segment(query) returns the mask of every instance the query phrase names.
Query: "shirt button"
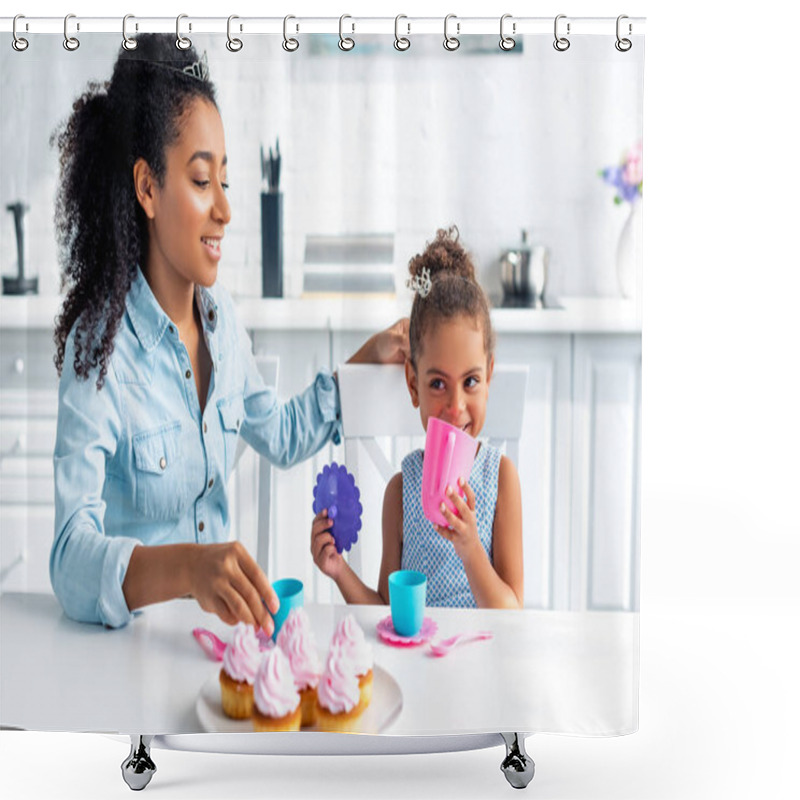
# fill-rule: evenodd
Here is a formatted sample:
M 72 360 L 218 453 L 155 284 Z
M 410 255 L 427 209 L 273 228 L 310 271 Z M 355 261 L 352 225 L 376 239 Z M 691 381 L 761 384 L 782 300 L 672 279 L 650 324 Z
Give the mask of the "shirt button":
M 204 421 L 203 426 L 203 432 L 206 433 L 207 433 L 208 429 L 207 422 Z
M 214 480 L 215 479 L 211 478 L 208 483 L 208 488 L 211 489 L 214 483 Z
M 174 333 L 174 327 L 171 325 L 169 325 L 169 331 L 171 334 Z
M 166 468 L 167 464 L 166 458 L 162 456 L 159 462 L 160 467 L 163 471 Z
M 204 529 L 204 523 L 201 521 L 198 526 L 198 529 L 201 533 Z
M 191 377 L 191 370 L 188 370 L 187 368 L 185 375 L 186 379 L 190 379 Z

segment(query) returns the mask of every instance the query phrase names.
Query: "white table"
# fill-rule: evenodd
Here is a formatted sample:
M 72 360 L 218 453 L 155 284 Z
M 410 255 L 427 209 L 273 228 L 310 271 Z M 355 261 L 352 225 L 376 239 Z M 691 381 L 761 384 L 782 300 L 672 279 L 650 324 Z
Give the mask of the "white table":
M 389 612 L 386 606 L 307 606 L 319 647 L 326 647 L 338 620 L 353 612 L 372 644 L 376 663 L 394 677 L 403 692 L 403 709 L 385 733 L 402 737 L 512 731 L 568 733 L 593 736 L 627 734 L 637 729 L 638 665 L 638 614 L 615 612 L 574 612 L 428 609 L 427 614 L 439 624 L 438 639 L 466 630 L 492 630 L 494 639 L 460 646 L 442 659 L 429 657 L 426 647 L 395 649 L 378 641 L 375 626 Z M 0 725 L 22 729 L 166 735 L 202 732 L 194 707 L 202 684 L 220 668 L 204 654 L 190 633 L 195 626 L 208 627 L 227 641 L 232 630 L 190 600 L 178 600 L 146 608 L 125 628 L 115 630 L 69 621 L 53 596 L 9 593 L 0 596 Z M 312 732 L 288 736 L 321 736 Z

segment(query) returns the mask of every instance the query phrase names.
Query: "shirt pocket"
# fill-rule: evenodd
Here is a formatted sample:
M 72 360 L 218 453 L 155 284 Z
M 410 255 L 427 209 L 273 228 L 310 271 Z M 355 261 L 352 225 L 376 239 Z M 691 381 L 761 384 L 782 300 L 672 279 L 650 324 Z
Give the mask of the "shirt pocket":
M 229 477 L 235 465 L 239 434 L 244 417 L 244 408 L 243 393 L 239 392 L 221 399 L 217 403 L 224 444 L 226 469 L 225 476 Z
M 185 514 L 190 502 L 188 479 L 184 467 L 180 444 L 181 425 L 178 420 L 162 426 L 135 434 L 132 440 L 135 480 L 135 501 L 137 511 L 148 520 L 178 520 Z

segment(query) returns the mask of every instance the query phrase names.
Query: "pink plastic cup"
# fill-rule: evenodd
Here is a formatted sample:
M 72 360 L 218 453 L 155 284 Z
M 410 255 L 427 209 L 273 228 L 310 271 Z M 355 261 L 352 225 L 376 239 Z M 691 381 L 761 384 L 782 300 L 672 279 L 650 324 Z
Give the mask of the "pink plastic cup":
M 467 433 L 437 418 L 428 418 L 426 441 L 423 460 L 422 493 L 423 512 L 426 518 L 433 523 L 445 527 L 449 524 L 439 509 L 442 502 L 455 514 L 455 505 L 444 494 L 449 485 L 463 497 L 464 493 L 458 486 L 458 477 L 468 481 L 479 443 Z

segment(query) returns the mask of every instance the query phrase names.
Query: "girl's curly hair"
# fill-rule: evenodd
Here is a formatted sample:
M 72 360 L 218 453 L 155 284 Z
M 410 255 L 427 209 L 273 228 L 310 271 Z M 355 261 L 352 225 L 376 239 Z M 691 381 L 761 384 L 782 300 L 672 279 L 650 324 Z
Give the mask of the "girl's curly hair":
M 194 47 L 179 51 L 172 36 L 165 34 L 139 34 L 135 51 L 121 48 L 110 81 L 91 84 L 74 103 L 70 117 L 50 137 L 60 152 L 60 181 L 57 193 L 55 219 L 65 301 L 56 320 L 54 362 L 61 376 L 67 339 L 74 327 L 74 370 L 84 380 L 99 366 L 96 388 L 102 388 L 125 304 L 125 299 L 139 266 L 144 266 L 148 248 L 146 217 L 136 198 L 132 166 L 140 157 L 147 162 L 159 186 L 163 186 L 166 164 L 166 150 L 180 135 L 182 115 L 194 99 L 201 98 L 217 106 L 213 84 L 183 72 L 184 67 L 200 62 Z
M 459 231 L 455 225 L 447 229 L 438 229 L 434 240 L 428 243 L 425 250 L 411 259 L 408 268 L 412 279 L 422 277 L 422 269 L 428 269 L 431 283 L 429 292 L 423 297 L 419 292 L 415 293 L 410 316 L 409 334 L 410 344 L 410 360 L 416 371 L 418 357 L 422 350 L 422 340 L 427 330 L 443 319 L 465 316 L 477 321 L 483 332 L 487 362 L 494 350 L 495 337 L 491 322 L 489 304 L 486 294 L 476 280 L 475 267 L 470 255 L 459 242 Z

